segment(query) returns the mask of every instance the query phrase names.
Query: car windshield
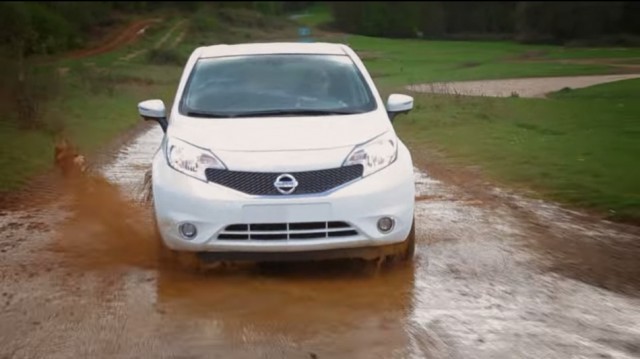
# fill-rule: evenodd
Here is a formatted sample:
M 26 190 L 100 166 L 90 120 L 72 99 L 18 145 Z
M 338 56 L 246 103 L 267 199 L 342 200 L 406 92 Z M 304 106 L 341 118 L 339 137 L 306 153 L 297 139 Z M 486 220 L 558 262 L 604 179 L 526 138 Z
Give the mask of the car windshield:
M 256 116 L 350 114 L 368 112 L 376 109 L 376 103 L 368 86 L 359 70 L 348 56 L 340 55 L 252 55 L 202 59 L 197 62 L 191 75 L 182 98 L 180 111 L 186 116 L 211 117 L 229 117 Z

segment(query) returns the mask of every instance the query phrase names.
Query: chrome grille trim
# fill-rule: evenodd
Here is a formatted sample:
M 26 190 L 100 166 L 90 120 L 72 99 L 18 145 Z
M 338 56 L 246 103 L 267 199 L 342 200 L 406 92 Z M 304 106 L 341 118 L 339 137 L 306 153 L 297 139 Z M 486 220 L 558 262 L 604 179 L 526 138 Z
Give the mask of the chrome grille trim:
M 281 241 L 306 239 L 339 238 L 358 235 L 357 230 L 347 223 L 339 221 L 330 221 L 328 222 L 303 222 L 251 224 L 233 224 L 226 226 L 224 230 L 219 233 L 217 237 L 218 240 L 240 241 L 245 240 L 245 241 L 262 240 L 267 241 L 276 240 Z M 314 227 L 310 229 L 291 229 L 292 226 L 296 228 L 307 227 Z M 259 230 L 252 230 L 253 226 L 259 228 Z M 272 230 L 268 230 L 269 227 L 275 228 Z M 286 230 L 281 229 L 285 226 Z

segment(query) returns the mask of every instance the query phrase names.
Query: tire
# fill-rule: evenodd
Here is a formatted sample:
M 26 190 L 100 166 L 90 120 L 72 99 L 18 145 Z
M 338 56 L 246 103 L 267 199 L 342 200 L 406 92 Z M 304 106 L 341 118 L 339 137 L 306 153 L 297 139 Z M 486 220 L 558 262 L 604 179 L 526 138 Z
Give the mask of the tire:
M 157 220 L 153 214 L 154 240 L 158 259 L 160 266 L 174 263 L 177 256 L 177 253 L 166 246 L 164 243 L 159 230 Z
M 411 261 L 413 258 L 415 254 L 415 218 L 412 222 L 412 226 L 408 236 L 406 240 L 405 241 L 405 245 L 402 252 L 401 257 L 402 261 Z
M 175 263 L 178 256 L 176 251 L 172 250 L 165 245 L 161 236 L 157 219 L 155 212 L 155 205 L 153 199 L 153 192 L 151 184 L 151 171 L 145 173 L 145 178 L 144 182 L 147 189 L 144 199 L 145 203 L 150 203 L 153 231 L 154 239 L 153 237 L 159 267 L 171 266 Z
M 402 242 L 385 247 L 377 258 L 368 258 L 364 260 L 369 263 L 376 263 L 377 267 L 381 265 L 385 262 L 396 263 L 411 262 L 415 253 L 415 220 L 413 220 L 410 231 L 405 240 Z

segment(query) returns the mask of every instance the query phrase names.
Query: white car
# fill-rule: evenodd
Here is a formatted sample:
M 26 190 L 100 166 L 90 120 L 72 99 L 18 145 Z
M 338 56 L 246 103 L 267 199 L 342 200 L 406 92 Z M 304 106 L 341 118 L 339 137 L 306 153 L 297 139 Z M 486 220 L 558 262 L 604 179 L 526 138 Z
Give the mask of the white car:
M 185 66 L 170 113 L 166 116 L 164 103 L 158 99 L 141 102 L 137 108 L 143 119 L 157 121 L 166 134 L 152 164 L 152 190 L 156 224 L 163 250 L 170 253 L 193 252 L 203 261 L 229 260 L 276 261 L 354 257 L 370 259 L 392 255 L 405 259 L 412 258 L 415 245 L 414 214 L 414 180 L 411 154 L 397 136 L 392 125 L 393 117 L 413 109 L 413 97 L 392 93 L 385 105 L 362 61 L 350 47 L 342 44 L 320 43 L 260 43 L 202 47 L 195 49 Z

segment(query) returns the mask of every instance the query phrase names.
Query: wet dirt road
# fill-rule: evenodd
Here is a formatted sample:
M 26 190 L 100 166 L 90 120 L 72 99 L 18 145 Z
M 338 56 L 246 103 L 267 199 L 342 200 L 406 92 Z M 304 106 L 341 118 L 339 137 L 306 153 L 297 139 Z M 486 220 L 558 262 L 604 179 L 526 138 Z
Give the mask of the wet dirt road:
M 379 270 L 353 261 L 236 268 L 202 274 L 157 268 L 149 211 L 136 203 L 143 174 L 160 141 L 161 131 L 153 126 L 127 147 L 103 171 L 108 181 L 98 179 L 70 185 L 49 203 L 35 208 L 6 210 L 0 214 L 0 358 L 136 358 L 140 357 L 195 358 L 638 358 L 640 354 L 640 230 L 598 221 L 540 202 L 528 200 L 483 184 L 466 186 L 434 179 L 419 171 L 415 183 L 420 193 L 417 211 L 417 256 L 413 264 L 389 266 Z

